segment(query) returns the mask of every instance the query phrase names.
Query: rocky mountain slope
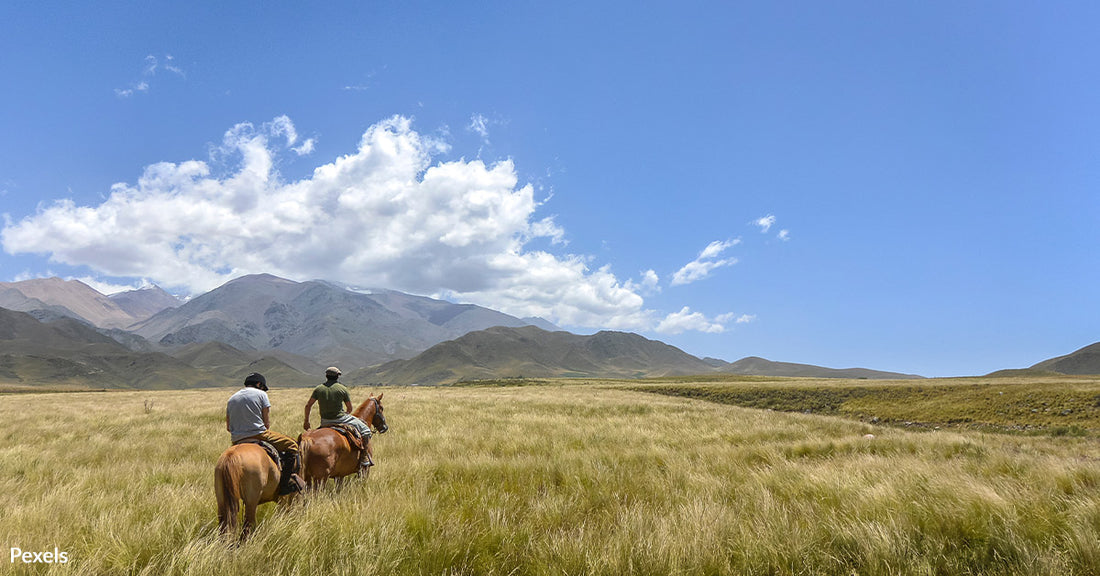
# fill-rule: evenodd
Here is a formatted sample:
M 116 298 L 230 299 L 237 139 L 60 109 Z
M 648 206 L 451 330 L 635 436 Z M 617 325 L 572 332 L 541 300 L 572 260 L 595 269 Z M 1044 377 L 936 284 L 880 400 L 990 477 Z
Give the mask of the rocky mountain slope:
M 107 298 L 138 321 L 146 319 L 165 309 L 174 308 L 182 304 L 182 301 L 156 286 L 109 295 Z
M 357 292 L 323 281 L 295 282 L 268 275 L 254 275 L 239 278 L 175 308 L 165 310 L 131 328 L 137 335 L 166 346 L 177 346 L 205 342 L 221 342 L 243 351 L 278 350 L 313 359 L 322 364 L 341 364 L 351 368 L 368 366 L 394 359 L 411 357 L 438 343 L 493 326 L 524 326 L 526 321 L 479 306 L 457 304 L 390 291 Z
M 110 299 L 80 281 L 55 278 L 45 278 L 6 283 L 0 283 L 0 306 L 14 311 L 36 312 L 36 316 L 47 318 L 69 317 L 78 319 L 102 328 L 125 328 L 139 320 Z

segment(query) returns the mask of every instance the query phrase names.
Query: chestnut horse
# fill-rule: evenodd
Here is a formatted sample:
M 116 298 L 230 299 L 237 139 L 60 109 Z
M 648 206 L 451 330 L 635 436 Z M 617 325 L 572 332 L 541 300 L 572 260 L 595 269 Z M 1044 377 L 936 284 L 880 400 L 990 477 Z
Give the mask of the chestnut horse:
M 305 431 L 299 438 L 302 475 L 312 490 L 323 486 L 329 478 L 334 478 L 338 487 L 342 485 L 344 477 L 357 473 L 359 460 L 357 451 L 352 448 L 343 434 L 331 428 L 322 427 Z M 372 395 L 362 402 L 351 414 L 370 425 L 380 433 L 386 432 L 388 428 L 383 414 L 382 393 L 376 397 Z M 367 453 L 373 457 L 372 441 L 367 441 L 366 446 Z
M 239 512 L 239 501 L 243 501 L 245 506 L 245 519 L 240 539 L 241 543 L 246 540 L 255 524 L 258 504 L 279 500 L 277 492 L 280 481 L 280 470 L 262 447 L 253 443 L 243 443 L 229 447 L 218 459 L 215 469 L 215 490 L 218 508 L 219 527 L 222 534 L 236 531 Z

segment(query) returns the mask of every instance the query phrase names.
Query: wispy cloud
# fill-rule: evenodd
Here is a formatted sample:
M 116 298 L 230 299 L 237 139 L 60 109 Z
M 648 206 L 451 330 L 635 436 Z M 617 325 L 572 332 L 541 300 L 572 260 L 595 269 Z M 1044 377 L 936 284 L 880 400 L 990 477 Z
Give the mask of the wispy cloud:
M 484 142 L 488 143 L 489 133 L 488 127 L 490 122 L 488 118 L 481 114 L 479 113 L 471 115 L 470 122 L 467 127 L 468 130 L 479 135 Z
M 776 217 L 770 214 L 754 221 L 753 223 L 760 228 L 761 233 L 767 233 L 770 229 L 776 222 Z
M 759 228 L 762 234 L 767 234 L 775 225 L 778 219 L 773 215 L 770 214 L 752 221 L 751 224 Z M 790 231 L 787 229 L 780 229 L 776 236 L 781 241 L 786 242 L 790 240 Z
M 726 266 L 730 266 L 738 262 L 737 258 L 717 259 L 721 254 L 729 248 L 740 243 L 740 239 L 724 241 L 716 241 L 711 243 L 701 251 L 699 255 L 692 261 L 686 264 L 673 274 L 671 285 L 676 286 L 688 284 L 707 278 L 715 269 Z
M 165 61 L 164 67 L 167 71 L 171 72 L 183 78 L 186 78 L 186 73 L 174 63 L 174 57 L 169 54 L 165 56 L 166 63 Z
M 125 88 L 115 88 L 114 93 L 120 98 L 129 98 L 138 94 L 150 92 L 150 81 L 156 76 L 159 69 L 163 69 L 173 74 L 185 79 L 187 74 L 174 62 L 174 57 L 168 54 L 163 57 L 163 62 L 154 55 L 150 54 L 143 58 L 141 76 L 128 84 Z
M 122 89 L 114 89 L 116 95 L 123 98 L 127 98 L 132 96 L 136 93 L 148 91 L 149 87 L 148 83 L 144 81 L 134 83 L 130 88 Z

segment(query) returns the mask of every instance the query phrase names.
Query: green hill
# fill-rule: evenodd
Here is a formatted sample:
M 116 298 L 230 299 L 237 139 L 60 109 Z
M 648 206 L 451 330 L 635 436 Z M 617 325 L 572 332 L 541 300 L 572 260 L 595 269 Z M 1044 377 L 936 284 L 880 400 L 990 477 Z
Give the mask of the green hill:
M 1100 374 L 1100 342 L 1085 347 L 1066 355 L 1046 360 L 1031 366 L 1029 370 L 1049 371 L 1072 375 L 1091 375 Z
M 353 382 L 383 382 L 389 384 L 435 384 L 477 379 L 524 377 L 558 377 L 637 378 L 711 373 L 715 369 L 702 360 L 672 346 L 631 333 L 605 331 L 587 336 L 558 331 L 549 332 L 533 326 L 516 328 L 496 327 L 467 334 L 457 339 L 436 345 L 411 359 L 394 361 L 374 368 L 359 371 L 347 378 Z
M 29 314 L 0 308 L 0 387 L 8 389 L 99 388 L 129 388 L 158 389 L 209 386 L 228 382 L 162 353 L 134 352 L 82 322 L 69 318 L 64 318 L 51 322 L 40 322 Z

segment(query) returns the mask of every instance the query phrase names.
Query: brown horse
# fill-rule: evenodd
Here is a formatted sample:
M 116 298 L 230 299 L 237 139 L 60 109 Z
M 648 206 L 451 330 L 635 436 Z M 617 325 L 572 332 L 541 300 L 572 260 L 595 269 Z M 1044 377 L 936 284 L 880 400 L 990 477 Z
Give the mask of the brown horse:
M 239 501 L 243 501 L 245 506 L 245 519 L 240 539 L 241 543 L 246 540 L 255 524 L 258 504 L 279 500 L 277 492 L 280 479 L 280 470 L 260 445 L 249 443 L 243 443 L 229 447 L 218 459 L 215 469 L 215 490 L 218 507 L 219 528 L 223 534 L 236 531 L 239 512 Z
M 305 431 L 299 438 L 302 475 L 311 488 L 315 489 L 324 485 L 330 477 L 336 480 L 337 487 L 341 486 L 345 477 L 357 473 L 359 459 L 357 451 L 351 447 L 344 435 L 331 428 L 323 427 Z M 383 414 L 382 393 L 376 397 L 371 396 L 360 404 L 351 414 L 372 426 L 380 433 L 386 432 L 388 427 Z M 367 453 L 373 458 L 372 441 L 367 441 L 366 446 Z

